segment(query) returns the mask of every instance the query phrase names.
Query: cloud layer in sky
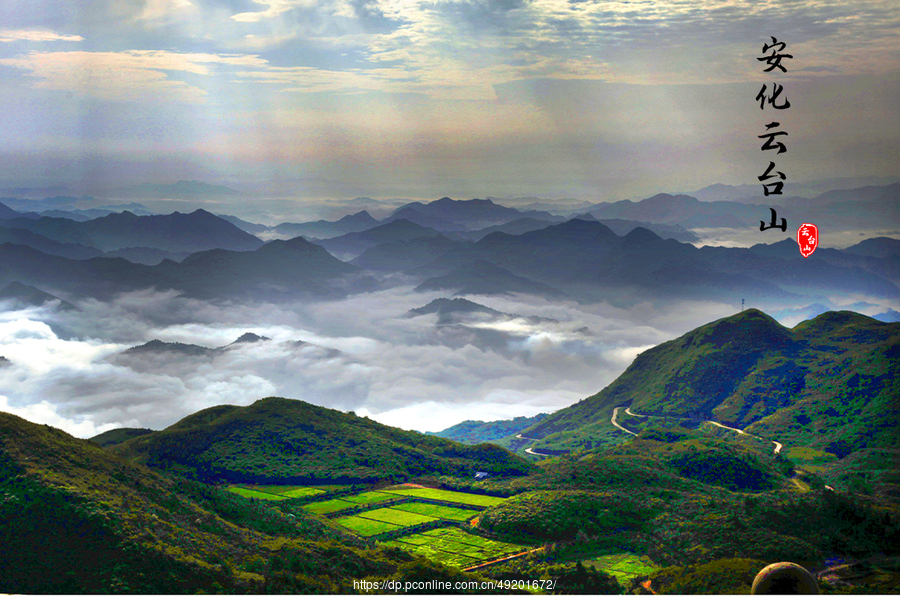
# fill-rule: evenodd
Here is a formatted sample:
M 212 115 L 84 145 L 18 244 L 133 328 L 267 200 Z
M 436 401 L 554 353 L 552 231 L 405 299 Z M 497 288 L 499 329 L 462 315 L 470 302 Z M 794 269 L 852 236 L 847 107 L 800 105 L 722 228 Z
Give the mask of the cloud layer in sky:
M 736 306 L 709 302 L 675 302 L 661 307 L 637 300 L 627 310 L 606 304 L 582 305 L 525 297 L 470 297 L 496 310 L 526 317 L 471 320 L 464 324 L 440 325 L 435 314 L 412 316 L 407 312 L 439 297 L 403 286 L 337 301 L 288 304 L 212 304 L 167 293 L 149 291 L 124 294 L 110 304 L 90 300 L 78 302 L 79 311 L 56 311 L 52 309 L 4 310 L 0 318 L 0 354 L 12 362 L 0 366 L 0 409 L 86 437 L 120 426 L 162 428 L 198 410 L 223 403 L 245 405 L 273 394 L 365 415 L 402 428 L 436 431 L 467 419 L 491 420 L 558 410 L 597 392 L 617 378 L 640 352 L 715 319 L 733 314 Z M 130 348 L 152 340 L 226 349 L 191 355 L 176 352 L 122 353 Z M 900 305 L 879 303 L 866 297 L 835 297 L 832 307 L 855 308 L 873 315 Z M 231 344 L 247 331 L 267 337 L 270 341 Z M 802 320 L 801 309 L 787 310 L 780 316 L 791 326 Z
M 890 0 L 854 2 L 597 2 L 590 0 L 231 0 L 160 0 L 89 3 L 66 1 L 13 2 L 0 35 L 0 107 L 17 116 L 3 127 L 1 181 L 18 184 L 63 183 L 95 188 L 191 175 L 217 182 L 251 182 L 280 176 L 323 177 L 371 189 L 371 196 L 410 196 L 538 194 L 592 199 L 699 187 L 716 182 L 743 184 L 758 176 L 756 137 L 765 117 L 752 102 L 760 83 L 773 80 L 756 59 L 770 35 L 785 41 L 794 58 L 776 81 L 785 85 L 795 107 L 779 115 L 792 136 L 789 174 L 798 180 L 828 176 L 893 175 L 900 134 L 896 102 L 900 68 L 899 16 Z

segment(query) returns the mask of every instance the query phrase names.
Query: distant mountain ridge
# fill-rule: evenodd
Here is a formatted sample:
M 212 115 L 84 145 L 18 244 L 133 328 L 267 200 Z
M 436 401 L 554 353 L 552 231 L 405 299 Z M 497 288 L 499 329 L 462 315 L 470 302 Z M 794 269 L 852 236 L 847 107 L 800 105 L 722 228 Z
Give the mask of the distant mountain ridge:
M 74 295 L 108 297 L 124 291 L 154 288 L 159 290 L 174 289 L 199 298 L 248 297 L 267 297 L 272 300 L 301 295 L 320 295 L 348 292 L 344 289 L 330 287 L 331 282 L 345 275 L 356 273 L 359 269 L 335 258 L 322 248 L 299 237 L 288 241 L 272 241 L 253 251 L 236 251 L 217 249 L 194 253 L 179 263 L 167 260 L 153 266 L 132 263 L 120 258 L 100 258 L 77 261 L 45 254 L 22 245 L 0 244 L 0 258 L 5 266 L 0 271 L 0 285 L 16 280 L 26 284 L 64 289 Z
M 198 209 L 190 214 L 174 213 L 166 215 L 138 216 L 128 211 L 82 222 L 61 218 L 42 217 L 36 220 L 21 219 L 0 220 L 0 227 L 25 229 L 61 243 L 75 243 L 105 251 L 138 247 L 148 247 L 176 253 L 181 252 L 193 252 L 219 248 L 242 251 L 255 250 L 264 243 L 257 238 L 239 229 L 232 224 L 202 209 Z
M 475 444 L 497 440 L 517 433 L 543 420 L 548 414 L 542 413 L 531 417 L 520 416 L 513 419 L 487 422 L 483 421 L 467 420 L 438 432 L 433 432 L 429 434 L 468 444 Z
M 19 307 L 41 307 L 48 303 L 57 302 L 57 309 L 68 310 L 78 310 L 74 305 L 55 296 L 32 286 L 26 285 L 14 280 L 0 290 L 0 301 L 5 300 L 10 300 Z
M 425 278 L 420 289 L 464 289 L 474 282 L 475 263 L 488 263 L 507 272 L 506 276 L 479 285 L 481 293 L 529 292 L 524 284 L 512 282 L 504 289 L 502 283 L 512 275 L 586 301 L 605 300 L 641 292 L 654 299 L 673 296 L 734 301 L 735 296 L 766 300 L 797 299 L 801 294 L 816 298 L 826 292 L 863 292 L 886 297 L 900 297 L 900 269 L 888 260 L 860 256 L 832 249 L 818 249 L 814 262 L 804 259 L 792 240 L 745 249 L 718 247 L 698 247 L 663 238 L 640 226 L 620 237 L 599 221 L 574 219 L 515 236 L 495 231 L 475 243 L 455 246 L 429 263 L 406 272 Z
M 438 200 L 426 203 L 420 202 L 413 202 L 400 207 L 394 213 L 407 213 L 411 210 L 425 217 L 439 221 L 453 223 L 455 228 L 461 227 L 471 230 L 482 228 L 493 225 L 503 224 L 522 217 L 527 217 L 555 222 L 563 221 L 562 217 L 553 215 L 548 212 L 536 211 L 522 212 L 516 209 L 497 204 L 488 199 L 454 200 L 448 197 L 444 197 Z
M 225 345 L 212 348 L 195 344 L 191 344 L 176 342 L 167 342 L 157 339 L 151 340 L 143 344 L 129 348 L 113 356 L 114 360 L 127 363 L 133 359 L 140 363 L 142 358 L 152 355 L 172 355 L 192 357 L 207 357 L 212 358 L 224 355 L 230 351 L 243 346 L 260 342 L 272 342 L 270 338 L 247 331 L 234 341 Z M 341 352 L 334 349 L 330 349 L 302 341 L 277 342 L 277 344 L 298 348 L 307 346 L 320 348 L 332 356 Z
M 319 220 L 314 222 L 300 223 L 282 223 L 268 228 L 279 234 L 295 236 L 301 236 L 318 239 L 325 239 L 350 233 L 363 231 L 377 226 L 380 222 L 372 217 L 367 211 L 363 210 L 354 214 L 345 216 L 336 221 Z
M 533 316 L 524 316 L 502 312 L 463 298 L 448 299 L 439 297 L 422 307 L 412 309 L 408 312 L 410 316 L 433 314 L 438 315 L 438 325 L 444 325 L 462 323 L 468 323 L 474 320 L 502 320 L 523 319 L 535 324 L 545 322 L 560 323 L 555 319 Z
M 220 185 L 213 185 L 196 181 L 181 180 L 175 183 L 167 184 L 145 183 L 139 185 L 117 189 L 110 194 L 125 198 L 188 198 L 202 196 L 234 196 L 241 195 L 240 192 L 228 187 Z

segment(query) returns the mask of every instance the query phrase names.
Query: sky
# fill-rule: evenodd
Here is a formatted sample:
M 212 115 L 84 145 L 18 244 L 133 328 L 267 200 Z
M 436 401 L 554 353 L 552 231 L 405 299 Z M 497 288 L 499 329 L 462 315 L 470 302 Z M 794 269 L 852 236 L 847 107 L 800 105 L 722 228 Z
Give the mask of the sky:
M 370 197 L 452 198 L 533 196 L 596 201 L 698 189 L 710 184 L 753 184 L 769 163 L 757 137 L 776 118 L 789 151 L 776 160 L 789 182 L 835 177 L 894 176 L 900 148 L 900 15 L 893 0 L 829 1 L 770 1 L 418 0 L 3 0 L 0 15 L 0 188 L 64 186 L 94 193 L 146 182 L 167 183 L 186 178 L 289 197 Z M 787 44 L 786 72 L 763 73 L 762 46 L 773 36 Z M 782 84 L 791 108 L 761 110 L 755 97 L 762 85 Z
M 753 185 L 772 160 L 790 183 L 842 177 L 897 176 L 900 133 L 900 14 L 894 0 L 812 1 L 395 0 L 0 0 L 0 189 L 59 187 L 112 199 L 123 186 L 191 180 L 230 186 L 243 194 L 217 203 L 217 213 L 282 214 L 282 221 L 305 221 L 325 201 L 372 197 L 394 206 L 409 200 L 534 197 L 596 202 L 696 190 L 712 184 Z M 401 285 L 344 300 L 281 306 L 200 303 L 184 297 L 148 291 L 122 295 L 110 303 L 79 301 L 75 310 L 0 308 L 0 348 L 12 364 L 0 366 L 0 409 L 86 437 L 119 426 L 162 428 L 202 408 L 223 403 L 246 404 L 273 394 L 364 414 L 407 429 L 438 430 L 469 418 L 489 420 L 556 410 L 596 393 L 622 373 L 637 353 L 735 311 L 737 305 L 684 303 L 661 309 L 637 300 L 627 309 L 525 298 L 469 297 L 501 311 L 556 320 L 537 323 L 522 319 L 458 327 L 437 326 L 433 316 L 409 317 L 408 311 L 438 297 Z M 197 361 L 163 357 L 138 361 L 122 356 L 123 350 L 156 339 L 215 347 L 226 346 L 247 331 L 273 338 L 269 345 L 237 347 Z M 857 308 L 870 315 L 900 307 L 865 297 L 832 297 L 827 308 Z M 786 44 L 785 72 L 764 73 L 763 47 L 773 36 Z M 759 108 L 758 90 L 778 84 L 790 109 Z M 760 135 L 776 120 L 786 154 L 762 153 Z M 791 326 L 811 312 L 808 305 L 786 305 L 781 321 Z M 167 204 L 189 212 L 198 205 L 171 201 Z

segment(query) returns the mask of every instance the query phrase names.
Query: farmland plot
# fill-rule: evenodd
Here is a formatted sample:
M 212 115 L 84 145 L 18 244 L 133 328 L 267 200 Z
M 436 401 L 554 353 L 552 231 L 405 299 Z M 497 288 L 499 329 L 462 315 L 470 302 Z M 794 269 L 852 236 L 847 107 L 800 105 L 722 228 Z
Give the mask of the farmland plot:
M 629 553 L 619 553 L 602 556 L 583 562 L 584 565 L 592 565 L 599 570 L 602 570 L 616 577 L 622 586 L 627 586 L 633 578 L 644 575 L 648 575 L 659 569 L 647 556 L 642 556 Z
M 359 504 L 342 499 L 337 498 L 329 500 L 307 504 L 301 507 L 314 514 L 326 514 L 352 508 L 359 506 Z
M 431 499 L 467 505 L 486 507 L 494 506 L 503 503 L 506 498 L 474 494 L 445 490 L 429 488 L 398 488 L 394 489 L 385 489 L 380 491 L 386 493 L 426 499 Z
M 237 486 L 231 486 L 226 489 L 228 491 L 247 498 L 251 498 L 277 501 L 278 500 L 288 499 L 287 497 L 275 494 Z
M 402 537 L 386 543 L 452 566 L 463 568 L 524 551 L 528 548 L 512 544 L 492 540 L 470 534 L 456 528 L 441 528 Z
M 342 499 L 361 505 L 388 501 L 397 497 L 390 494 L 374 491 L 367 491 L 355 495 L 345 496 Z
M 358 514 L 359 517 L 386 522 L 400 526 L 414 526 L 434 521 L 439 519 L 433 517 L 391 508 L 383 508 L 364 512 Z
M 229 491 L 247 497 L 262 499 L 275 500 L 304 497 L 325 494 L 330 487 L 321 488 L 302 486 L 260 485 L 235 485 L 225 488 Z
M 336 519 L 335 522 L 360 536 L 369 537 L 383 533 L 396 530 L 403 528 L 403 526 L 359 516 L 349 516 Z
M 478 511 L 467 509 L 456 508 L 435 504 L 416 502 L 409 502 L 390 506 L 394 510 L 402 510 L 445 520 L 457 521 L 462 522 L 478 514 Z

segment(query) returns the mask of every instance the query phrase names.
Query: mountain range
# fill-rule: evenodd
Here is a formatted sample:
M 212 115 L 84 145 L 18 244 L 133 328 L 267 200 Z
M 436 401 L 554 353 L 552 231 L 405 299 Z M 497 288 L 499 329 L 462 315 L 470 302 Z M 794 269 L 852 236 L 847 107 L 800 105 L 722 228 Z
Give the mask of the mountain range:
M 747 593 L 754 574 L 771 562 L 796 561 L 818 574 L 822 592 L 886 593 L 895 590 L 900 541 L 897 409 L 900 324 L 886 324 L 849 311 L 829 312 L 788 329 L 754 308 L 706 324 L 640 354 L 623 374 L 594 396 L 546 416 L 489 423 L 465 422 L 452 432 L 479 436 L 506 433 L 536 458 L 554 448 L 564 452 L 537 465 L 494 444 L 465 445 L 447 439 L 389 427 L 358 415 L 273 396 L 242 406 L 223 404 L 199 411 L 161 430 L 117 429 L 86 440 L 0 412 L 0 591 L 11 593 L 81 593 L 273 592 L 352 593 L 357 582 L 492 581 L 515 578 L 553 580 L 563 592 Z M 489 497 L 491 505 L 468 511 L 464 522 L 439 521 L 386 538 L 359 536 L 345 524 L 372 525 L 385 516 L 412 518 L 409 510 L 393 509 L 400 491 L 415 497 L 402 505 L 435 514 L 455 491 L 472 501 Z M 450 533 L 462 533 L 483 560 L 492 541 L 514 546 L 513 557 L 469 573 L 442 563 Z M 425 305 L 421 314 L 506 316 L 479 304 L 445 299 Z M 831 560 L 837 558 L 855 571 L 835 581 Z M 637 571 L 617 579 L 606 573 L 625 560 Z M 242 342 L 267 342 L 259 336 L 244 336 Z M 342 507 L 351 513 L 313 514 Z M 158 350 L 152 342 L 137 351 Z
M 73 296 L 108 297 L 122 292 L 152 288 L 160 290 L 174 289 L 199 298 L 241 297 L 267 297 L 273 300 L 300 295 L 323 295 L 347 291 L 332 288 L 329 283 L 345 275 L 359 272 L 358 268 L 334 258 L 322 248 L 299 237 L 288 241 L 272 241 L 252 251 L 239 251 L 215 249 L 192 254 L 179 263 L 169 260 L 150 266 L 132 263 L 122 258 L 98 258 L 83 260 L 73 260 L 45 254 L 26 246 L 7 244 L 0 245 L 0 284 L 14 281 L 58 291 Z
M 219 248 L 240 251 L 247 251 L 259 248 L 264 242 L 204 210 L 200 209 L 190 214 L 173 213 L 168 215 L 139 216 L 127 211 L 81 222 L 63 218 L 42 217 L 37 219 L 17 218 L 0 220 L 0 227 L 26 230 L 61 243 L 73 243 L 105 251 L 137 247 L 148 247 L 176 253 L 181 252 L 194 252 Z
M 828 312 L 788 329 L 757 309 L 748 309 L 733 316 L 718 320 L 641 353 L 619 378 L 598 393 L 549 416 L 521 432 L 523 436 L 540 440 L 532 447 L 579 450 L 607 440 L 611 433 L 621 435 L 611 422 L 615 409 L 627 407 L 638 415 L 680 419 L 688 423 L 709 420 L 772 440 L 822 450 L 843 457 L 849 451 L 890 448 L 900 441 L 900 412 L 896 408 L 896 396 L 900 395 L 900 324 L 884 323 L 850 311 Z M 624 412 L 621 420 L 638 420 Z
M 197 181 L 181 180 L 177 182 L 168 184 L 148 183 L 116 189 L 107 194 L 120 198 L 157 198 L 161 199 L 178 198 L 188 198 L 218 196 L 236 196 L 242 193 L 224 185 L 213 185 Z

